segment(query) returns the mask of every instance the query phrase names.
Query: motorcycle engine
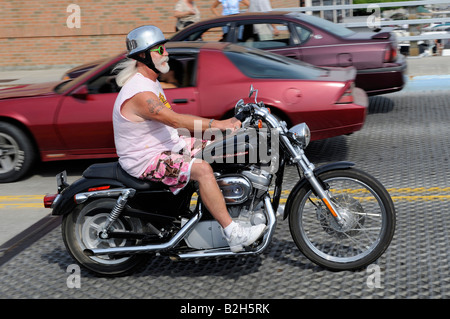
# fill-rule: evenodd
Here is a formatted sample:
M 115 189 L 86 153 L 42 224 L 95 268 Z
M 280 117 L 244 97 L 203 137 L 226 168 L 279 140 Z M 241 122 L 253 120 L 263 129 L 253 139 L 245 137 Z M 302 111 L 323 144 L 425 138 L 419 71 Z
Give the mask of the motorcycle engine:
M 261 224 L 267 224 L 267 220 L 262 199 L 264 195 L 268 192 L 273 175 L 266 172 L 256 167 L 252 167 L 251 170 L 241 172 L 241 174 L 229 174 L 217 177 L 217 182 L 223 194 L 230 215 L 234 221 L 246 226 L 251 226 Z M 206 249 L 223 247 L 227 247 L 228 243 L 225 238 L 222 228 L 216 220 L 209 220 L 205 221 L 200 221 L 185 240 L 189 247 L 199 249 Z

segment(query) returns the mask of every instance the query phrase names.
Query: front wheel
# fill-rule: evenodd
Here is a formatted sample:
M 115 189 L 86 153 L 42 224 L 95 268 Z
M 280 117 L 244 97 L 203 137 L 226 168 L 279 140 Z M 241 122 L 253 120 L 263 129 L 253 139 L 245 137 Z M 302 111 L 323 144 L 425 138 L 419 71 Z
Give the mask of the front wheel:
M 313 190 L 309 185 L 299 190 L 293 200 L 292 209 L 290 213 L 289 222 L 291 234 L 297 246 L 307 258 L 319 265 L 331 270 L 350 270 L 362 268 L 372 263 L 382 255 L 389 245 L 393 237 L 396 223 L 395 210 L 391 197 L 384 187 L 373 177 L 366 173 L 354 168 L 342 170 L 335 170 L 322 173 L 317 177 L 330 187 L 327 192 L 343 219 L 343 224 L 338 224 L 331 213 L 319 198 L 315 196 Z

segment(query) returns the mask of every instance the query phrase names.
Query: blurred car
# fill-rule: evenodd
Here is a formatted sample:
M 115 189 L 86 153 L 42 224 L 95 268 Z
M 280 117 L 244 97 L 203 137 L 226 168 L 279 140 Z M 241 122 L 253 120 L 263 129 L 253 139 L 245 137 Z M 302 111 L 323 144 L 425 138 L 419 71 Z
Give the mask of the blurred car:
M 407 65 L 405 57 L 398 53 L 397 41 L 395 34 L 383 30 L 377 33 L 369 32 L 355 32 L 338 24 L 310 15 L 295 12 L 274 11 L 263 13 L 246 13 L 226 16 L 206 20 L 190 25 L 173 36 L 170 41 L 224 41 L 266 50 L 282 55 L 307 62 L 317 66 L 335 66 L 340 67 L 353 66 L 357 69 L 356 86 L 365 90 L 368 95 L 374 95 L 398 91 L 404 87 Z
M 234 106 L 238 100 L 247 96 L 251 84 L 259 90 L 258 99 L 271 107 L 273 113 L 287 122 L 289 126 L 306 121 L 312 132 L 312 139 L 321 139 L 354 132 L 362 127 L 366 117 L 367 97 L 363 90 L 354 87 L 355 68 L 323 69 L 267 52 L 226 43 L 215 43 L 173 42 L 166 45 L 170 58 L 171 71 L 159 79 L 169 102 L 176 112 L 198 115 L 203 117 L 219 119 L 233 116 Z M 49 161 L 75 159 L 110 158 L 117 157 L 113 138 L 112 111 L 115 100 L 120 89 L 115 82 L 114 67 L 126 57 L 124 53 L 106 61 L 72 80 L 59 82 L 26 85 L 0 90 L 0 182 L 14 181 L 24 175 L 36 160 Z

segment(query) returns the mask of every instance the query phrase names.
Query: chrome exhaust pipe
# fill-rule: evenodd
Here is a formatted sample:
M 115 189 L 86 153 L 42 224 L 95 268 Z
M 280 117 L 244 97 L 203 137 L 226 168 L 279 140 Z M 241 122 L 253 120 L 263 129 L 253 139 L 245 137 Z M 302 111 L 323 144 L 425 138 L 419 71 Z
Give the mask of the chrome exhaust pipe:
M 172 256 L 171 259 L 176 260 L 182 259 L 199 258 L 223 257 L 232 256 L 253 255 L 262 253 L 266 249 L 270 243 L 276 227 L 276 215 L 273 209 L 272 204 L 268 195 L 264 199 L 264 204 L 267 212 L 268 224 L 268 231 L 265 232 L 262 242 L 255 250 L 249 251 L 243 251 L 235 253 L 231 251 L 228 247 L 224 248 L 204 250 L 200 250 L 193 252 L 184 254 L 180 254 Z
M 228 247 L 219 249 L 201 250 L 189 253 L 176 255 L 172 256 L 173 259 L 206 258 L 245 255 L 253 255 L 262 253 L 267 248 L 270 243 L 276 227 L 276 216 L 271 204 L 270 197 L 267 195 L 264 199 L 264 204 L 267 212 L 268 224 L 268 231 L 265 232 L 262 242 L 255 250 L 249 251 L 244 251 L 236 253 L 232 252 Z M 186 234 L 192 230 L 200 219 L 202 215 L 201 210 L 199 213 L 189 220 L 175 236 L 168 242 L 163 244 L 139 246 L 121 247 L 114 247 L 102 249 L 85 249 L 84 252 L 86 256 L 105 255 L 132 254 L 164 250 L 170 249 L 174 247 L 183 239 Z
M 184 237 L 187 233 L 191 231 L 200 219 L 202 215 L 201 211 L 192 218 L 177 232 L 173 238 L 166 243 L 154 245 L 134 246 L 119 247 L 115 247 L 99 249 L 84 249 L 84 254 L 90 257 L 98 255 L 112 255 L 129 254 L 144 253 L 169 249 L 177 245 Z

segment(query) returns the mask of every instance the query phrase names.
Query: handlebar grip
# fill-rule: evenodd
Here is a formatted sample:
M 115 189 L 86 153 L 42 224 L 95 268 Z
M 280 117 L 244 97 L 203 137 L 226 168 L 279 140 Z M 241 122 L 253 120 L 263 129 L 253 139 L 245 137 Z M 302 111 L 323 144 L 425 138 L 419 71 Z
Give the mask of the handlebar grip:
M 240 121 L 242 122 L 247 118 L 248 114 L 245 114 L 248 112 L 240 112 L 238 113 L 237 113 L 234 117 Z

